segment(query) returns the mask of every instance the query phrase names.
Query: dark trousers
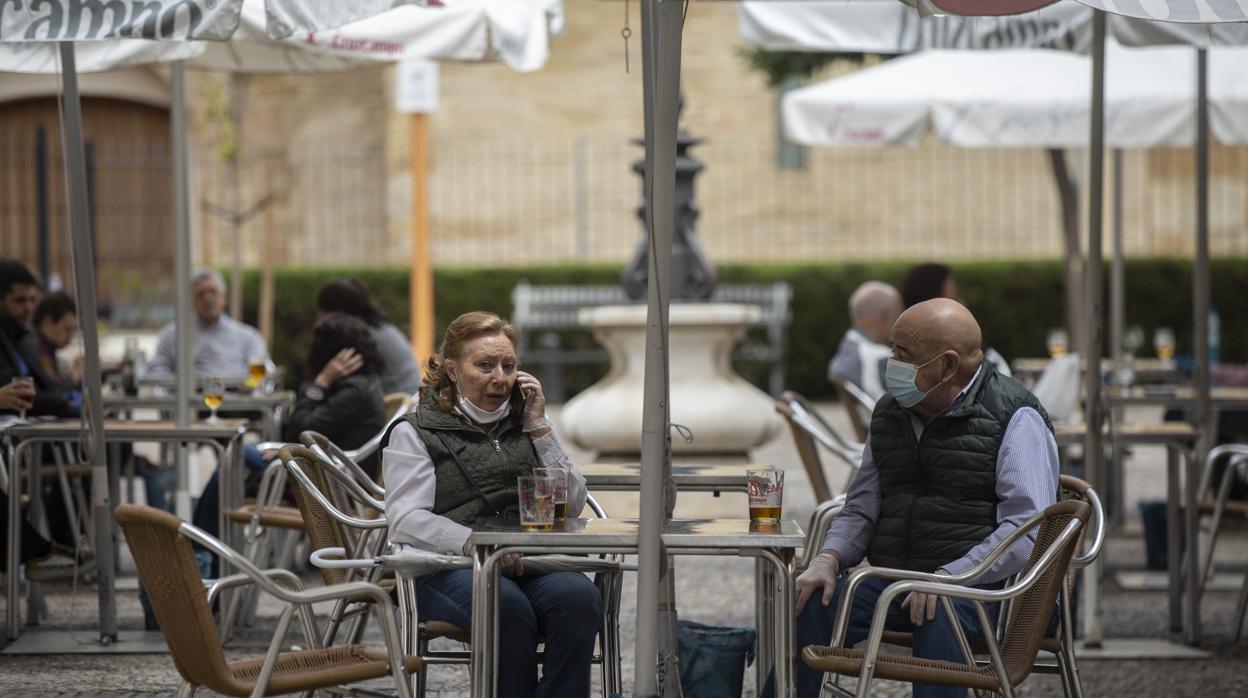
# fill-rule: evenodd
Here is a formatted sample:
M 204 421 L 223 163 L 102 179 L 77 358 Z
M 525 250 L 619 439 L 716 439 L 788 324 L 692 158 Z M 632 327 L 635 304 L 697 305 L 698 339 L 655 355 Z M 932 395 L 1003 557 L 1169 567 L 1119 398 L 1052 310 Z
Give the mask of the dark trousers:
M 836 616 L 847 577 L 842 575 L 838 580 L 833 602 L 826 607 L 822 606 L 820 593 L 813 595 L 797 619 L 794 665 L 794 678 L 797 698 L 817 698 L 823 674 L 808 667 L 800 657 L 801 650 L 810 645 L 829 645 L 835 628 Z M 942 604 L 938 604 L 935 619 L 916 627 L 910 620 L 909 610 L 900 606 L 906 595 L 895 598 L 889 609 L 885 623 L 885 630 L 913 633 L 913 655 L 922 658 L 965 663 Z M 866 639 L 869 632 L 875 608 L 882 592 L 893 580 L 872 578 L 860 585 L 851 606 L 845 646 L 850 647 Z M 969 643 L 974 646 L 983 635 L 972 601 L 953 599 L 955 613 Z M 913 694 L 915 698 L 964 698 L 967 689 L 914 683 Z M 761 694 L 762 698 L 774 697 L 774 676 L 770 676 Z M 985 604 L 988 614 L 994 625 L 997 617 L 998 604 Z M 1000 588 L 1002 584 L 997 583 L 983 588 Z
M 25 517 L 19 515 L 20 539 L 20 550 L 19 563 L 23 564 L 34 559 L 45 557 L 51 552 L 51 543 L 45 538 L 29 523 Z M 0 540 L 6 541 L 7 546 L 9 521 L 8 510 L 8 494 L 0 490 Z
M 590 672 L 595 640 L 603 619 L 603 600 L 598 590 L 585 575 L 573 572 L 559 572 L 543 575 L 502 578 L 499 599 L 500 627 L 498 667 L 498 695 L 502 698 L 579 698 L 590 695 Z M 460 569 L 429 575 L 416 580 L 418 615 L 425 620 L 442 620 L 466 629 L 471 626 L 472 600 L 472 570 Z M 537 649 L 539 636 L 545 641 L 545 658 L 541 681 L 537 676 Z

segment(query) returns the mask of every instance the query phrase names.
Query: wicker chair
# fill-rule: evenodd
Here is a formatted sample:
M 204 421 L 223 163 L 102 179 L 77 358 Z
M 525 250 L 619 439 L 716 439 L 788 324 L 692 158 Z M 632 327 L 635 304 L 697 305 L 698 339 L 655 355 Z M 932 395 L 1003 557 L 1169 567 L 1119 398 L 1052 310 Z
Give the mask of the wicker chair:
M 873 677 L 1001 692 L 1007 698 L 1014 696 L 1014 688 L 1032 672 L 1049 620 L 1068 577 L 1068 571 L 1084 529 L 1093 512 L 1093 506 L 1077 500 L 1068 500 L 1053 505 L 1014 531 L 983 563 L 963 575 L 947 576 L 881 568 L 861 568 L 850 575 L 842 595 L 833 641 L 830 647 L 808 646 L 801 654 L 808 667 L 827 673 L 859 676 L 856 697 L 866 698 Z M 945 614 L 953 615 L 952 598 L 970 599 L 975 605 L 989 659 L 987 665 L 979 664 L 959 624 L 951 623 L 966 663 L 879 654 L 884 634 L 884 622 L 890 605 L 897 598 L 912 591 L 939 595 Z M 901 580 L 888 586 L 879 597 L 864 650 L 843 647 L 848 624 L 849 606 L 859 585 L 870 576 Z M 1036 543 L 1024 572 L 1015 581 L 999 591 L 978 589 L 959 585 L 982 574 L 1016 542 L 1037 528 Z M 1000 641 L 983 603 L 1011 601 L 1011 606 L 1001 611 L 1007 618 Z M 850 694 L 838 686 L 826 684 L 824 688 L 843 695 Z
M 863 444 L 845 440 L 815 409 L 804 397 L 792 391 L 784 391 L 775 404 L 776 411 L 783 416 L 789 426 L 800 457 L 818 503 L 833 499 L 834 492 L 827 479 L 820 454 L 820 447 L 826 449 L 849 467 L 849 472 L 842 491 L 846 490 L 861 464 Z
M 1207 585 L 1212 572 L 1214 552 L 1223 518 L 1228 515 L 1248 521 L 1248 502 L 1229 498 L 1231 485 L 1240 477 L 1248 477 L 1248 444 L 1222 444 L 1211 449 L 1206 456 L 1199 487 L 1201 498 L 1198 506 L 1201 515 L 1211 515 L 1207 528 L 1202 524 L 1201 531 L 1208 534 L 1208 542 L 1200 547 L 1203 557 L 1201 564 L 1202 575 L 1200 582 L 1202 589 Z M 1248 577 L 1246 577 L 1238 598 L 1234 622 L 1236 643 L 1241 638 L 1243 623 L 1248 606 Z M 1228 466 L 1222 476 L 1220 485 L 1215 490 L 1213 479 L 1215 461 L 1224 456 L 1229 456 Z
M 312 550 L 335 548 L 344 550 L 347 557 L 370 557 L 378 553 L 384 543 L 388 526 L 384 517 L 362 518 L 353 515 L 357 509 L 347 478 L 334 467 L 325 462 L 313 450 L 300 446 L 287 446 L 281 450 L 280 457 L 290 473 L 292 488 Z M 346 635 L 352 641 L 357 641 L 373 608 L 366 598 L 357 599 L 343 598 L 338 601 L 331 613 L 324 639 L 325 645 L 333 644 L 341 624 L 349 618 L 353 621 Z M 361 571 L 337 568 L 321 568 L 322 578 L 328 588 L 360 580 Z M 381 580 L 381 570 L 363 572 L 371 582 L 380 584 L 389 591 L 393 589 L 393 579 Z
M 830 375 L 828 380 L 836 389 L 838 396 L 838 400 L 844 407 L 855 432 L 857 441 L 864 442 L 867 436 L 869 416 L 873 413 L 876 402 L 860 388 L 851 382 L 842 380 Z
M 401 655 L 397 628 L 393 618 L 393 605 L 385 591 L 373 584 L 358 583 L 317 590 L 301 590 L 298 578 L 286 570 L 261 571 L 239 554 L 191 525 L 166 512 L 149 507 L 122 505 L 116 509 L 116 518 L 123 529 L 178 672 L 184 681 L 179 695 L 191 696 L 199 685 L 230 696 L 261 696 L 315 690 L 391 676 L 400 696 L 410 697 L 409 674 L 422 666 L 419 658 Z M 264 659 L 227 662 L 210 613 L 211 596 L 205 594 L 191 546 L 192 540 L 206 547 L 243 572 L 221 581 L 213 592 L 224 586 L 251 583 L 288 604 L 281 617 Z M 322 649 L 310 604 L 345 597 L 368 597 L 383 610 L 382 633 L 386 648 L 380 651 L 356 644 Z M 292 618 L 298 612 L 310 650 L 281 652 Z

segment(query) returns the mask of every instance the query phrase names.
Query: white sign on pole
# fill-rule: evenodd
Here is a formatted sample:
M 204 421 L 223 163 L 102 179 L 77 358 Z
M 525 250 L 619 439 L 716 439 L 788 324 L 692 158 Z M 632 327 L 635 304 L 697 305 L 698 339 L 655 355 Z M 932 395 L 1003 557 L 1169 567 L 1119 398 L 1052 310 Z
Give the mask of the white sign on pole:
M 396 109 L 402 113 L 430 113 L 436 111 L 438 104 L 439 82 L 438 64 L 434 61 L 422 59 L 407 59 L 399 62 L 396 71 Z

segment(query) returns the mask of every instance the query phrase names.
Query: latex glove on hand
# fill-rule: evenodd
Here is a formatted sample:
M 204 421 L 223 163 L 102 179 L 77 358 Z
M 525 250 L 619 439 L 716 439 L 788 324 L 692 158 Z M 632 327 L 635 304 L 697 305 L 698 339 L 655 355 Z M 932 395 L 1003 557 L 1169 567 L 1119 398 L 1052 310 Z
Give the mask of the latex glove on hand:
M 821 592 L 821 603 L 826 608 L 833 600 L 839 568 L 839 557 L 831 551 L 824 551 L 813 559 L 802 574 L 797 577 L 795 584 L 798 595 L 796 607 L 796 612 L 799 616 L 804 609 L 809 599 L 817 592 Z

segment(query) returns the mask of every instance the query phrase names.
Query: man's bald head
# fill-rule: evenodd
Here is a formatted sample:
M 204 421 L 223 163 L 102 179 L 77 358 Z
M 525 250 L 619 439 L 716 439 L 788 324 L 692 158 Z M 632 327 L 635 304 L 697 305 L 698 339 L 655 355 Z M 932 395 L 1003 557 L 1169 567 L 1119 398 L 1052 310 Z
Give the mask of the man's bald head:
M 967 308 L 954 300 L 941 298 L 927 301 L 914 305 L 901 314 L 894 326 L 892 335 L 894 356 L 897 360 L 921 366 L 916 386 L 930 395 L 913 409 L 926 417 L 943 410 L 972 379 L 983 360 L 981 331 L 977 321 Z
M 977 366 L 982 357 L 982 334 L 977 321 L 966 307 L 954 300 L 939 298 L 916 304 L 902 313 L 895 324 L 894 333 L 904 332 L 913 338 L 911 345 L 916 352 L 929 355 L 948 349 L 956 351 L 963 360 L 973 359 Z
M 902 296 L 893 286 L 877 281 L 868 281 L 859 286 L 850 297 L 849 304 L 850 315 L 855 328 L 862 332 L 879 344 L 887 344 L 893 325 L 903 308 Z

